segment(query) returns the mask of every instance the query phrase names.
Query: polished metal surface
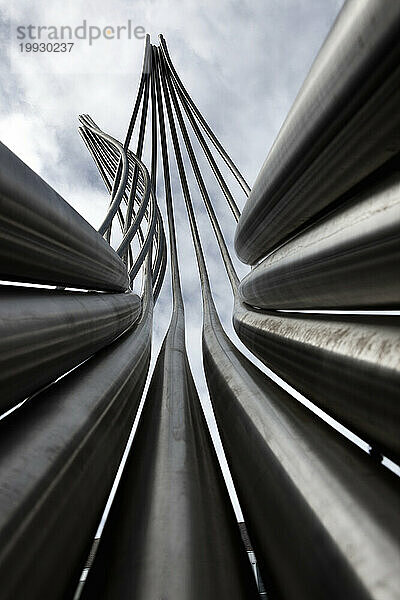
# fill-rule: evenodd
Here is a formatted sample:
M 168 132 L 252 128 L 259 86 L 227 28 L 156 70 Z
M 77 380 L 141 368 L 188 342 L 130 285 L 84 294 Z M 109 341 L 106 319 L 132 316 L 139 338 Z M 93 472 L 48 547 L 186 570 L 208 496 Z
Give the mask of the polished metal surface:
M 72 286 L 71 276 L 85 289 L 126 293 L 75 292 L 1 287 L 0 316 L 1 412 L 32 396 L 0 421 L 0 598 L 7 600 L 72 599 L 75 590 L 82 600 L 173 600 L 256 599 L 258 594 L 189 365 L 185 342 L 185 318 L 179 271 L 173 202 L 185 202 L 197 261 L 203 304 L 203 363 L 216 420 L 268 597 L 284 600 L 397 600 L 400 587 L 400 480 L 380 463 L 383 454 L 400 463 L 400 317 L 295 313 L 302 308 L 394 308 L 399 306 L 399 193 L 400 7 L 390 0 L 348 0 L 325 43 L 260 174 L 241 218 L 237 203 L 224 178 L 221 157 L 247 196 L 250 188 L 189 95 L 173 65 L 163 36 L 157 49 L 147 37 L 142 73 L 124 143 L 101 130 L 89 115 L 81 115 L 79 131 L 110 196 L 108 210 L 99 231 L 95 232 L 50 188 L 6 149 L 0 147 L 0 163 L 11 167 L 0 176 L 0 276 L 3 263 L 7 279 Z M 369 455 L 290 395 L 288 385 L 279 386 L 239 352 L 221 326 L 214 302 L 193 199 L 205 205 L 232 289 L 235 329 L 245 345 L 281 378 L 372 446 Z M 162 162 L 171 265 L 172 315 L 156 364 L 133 441 L 87 582 L 77 591 L 77 583 L 106 502 L 141 399 L 149 366 L 153 310 L 166 271 L 167 249 L 161 212 L 157 204 L 159 149 Z M 225 199 L 238 224 L 237 242 L 241 259 L 258 266 L 240 283 L 216 211 L 216 194 Z M 141 278 L 142 299 L 130 292 Z M 14 235 L 18 252 L 10 268 L 5 263 L 14 251 Z M 152 159 L 149 171 L 142 158 L 146 147 Z M 178 175 L 182 192 L 174 197 Z
M 348 0 L 344 5 L 331 31 L 319 53 L 271 150 L 257 178 L 238 224 L 235 242 L 236 251 L 243 262 L 254 264 L 343 194 L 400 150 L 400 113 L 398 109 L 400 101 L 400 3 L 389 0 Z
M 161 214 L 158 207 L 155 195 L 155 186 L 151 183 L 155 176 L 155 172 L 150 176 L 146 167 L 139 158 L 115 139 L 101 130 L 89 115 L 81 115 L 79 119 L 82 125 L 79 129 L 81 136 L 86 144 L 111 196 L 110 208 L 99 230 L 110 241 L 112 222 L 117 214 L 123 236 L 122 240 L 116 249 L 117 254 L 121 256 L 127 263 L 129 268 L 129 278 L 132 284 L 141 269 L 150 247 L 155 248 L 153 252 L 154 262 L 152 271 L 155 296 L 156 300 L 162 285 L 165 273 L 166 255 L 165 237 Z M 134 259 L 131 245 L 134 239 L 136 235 L 140 245 L 138 255 Z M 121 208 L 122 201 L 126 202 L 129 213 L 129 227 L 128 224 L 128 213 L 124 219 Z M 136 213 L 133 207 L 133 197 L 138 205 Z M 143 224 L 147 220 L 147 230 L 143 232 Z M 110 157 L 115 150 L 114 160 L 110 162 Z M 117 162 L 121 158 L 121 165 Z M 142 119 L 142 124 L 147 121 Z
M 82 599 L 123 599 L 148 600 L 152 598 L 161 598 L 177 600 L 216 598 L 229 600 L 257 598 L 257 591 L 230 502 L 190 370 L 184 345 L 183 311 L 174 314 L 154 371 L 144 407 L 126 466 L 99 545 L 95 560 L 83 590 Z
M 398 477 L 380 467 L 365 453 L 324 422 L 272 381 L 240 353 L 223 331 L 211 299 L 205 301 L 203 337 L 203 351 L 205 372 L 216 419 L 235 486 L 269 597 L 290 600 L 335 600 L 339 598 L 357 600 L 397 600 L 400 587 L 400 486 Z M 308 364 L 298 354 L 298 368 L 292 365 L 294 371 L 307 371 Z M 329 387 L 329 380 L 320 385 L 321 397 Z
M 170 243 L 173 306 L 171 322 L 158 357 L 139 423 L 117 493 L 101 539 L 94 563 L 83 589 L 82 600 L 95 598 L 144 600 L 163 598 L 178 600 L 211 598 L 244 599 L 257 598 L 257 589 L 239 533 L 232 508 L 192 376 L 186 352 L 184 308 L 180 284 L 164 113 L 157 67 L 156 88 Z M 178 167 L 181 174 L 183 166 L 166 83 L 162 77 L 164 95 Z M 187 188 L 183 183 L 183 192 L 186 200 Z
M 135 322 L 140 315 L 141 305 L 140 298 L 135 294 L 110 294 L 67 292 L 29 288 L 3 287 L 0 292 L 0 414 L 57 378 L 114 340 Z
M 123 291 L 128 289 L 129 281 L 125 266 L 109 245 L 73 208 L 33 171 L 6 147 L 0 143 L 0 279 L 11 281 L 33 282 L 88 289 Z
M 152 297 L 145 290 L 143 311 L 140 319 L 134 328 L 103 350 L 0 422 L 0 575 L 2 600 L 59 600 L 72 597 L 107 500 L 140 400 L 149 366 L 152 323 Z
M 312 315 L 259 311 L 251 308 L 236 300 L 233 319 L 235 329 L 242 342 L 261 360 L 276 373 L 320 407 L 381 452 L 396 461 L 400 461 L 400 406 L 399 402 L 400 378 L 400 317 L 392 317 L 352 315 Z
M 271 597 L 289 600 L 331 598 L 342 598 L 395 600 L 400 580 L 398 567 L 400 563 L 399 481 L 392 475 L 379 471 L 375 462 L 275 384 L 238 351 L 222 329 L 212 298 L 206 265 L 188 185 L 185 178 L 183 190 L 199 271 L 203 301 L 203 352 L 205 372 L 217 422 L 241 505 L 267 590 Z M 238 304 L 238 280 L 190 141 L 170 78 L 165 74 L 180 129 L 200 192 L 209 215 L 236 301 Z M 177 156 L 178 170 L 184 173 L 183 161 Z M 171 132 L 174 143 L 175 126 L 171 117 Z M 370 544 L 370 534 L 375 540 Z
M 400 278 L 399 274 L 400 258 L 400 164 L 397 158 L 375 182 L 367 181 L 362 190 L 348 203 L 268 256 L 245 277 L 240 286 L 241 299 L 250 305 L 268 309 L 344 309 L 379 309 L 400 307 Z
M 124 236 L 116 251 L 119 256 L 125 255 L 131 242 L 138 231 L 140 225 L 146 214 L 148 215 L 149 226 L 139 254 L 136 260 L 131 267 L 129 273 L 131 278 L 134 279 L 142 265 L 149 248 L 153 241 L 153 237 L 155 230 L 157 216 L 155 195 L 151 185 L 150 176 L 144 164 L 132 153 L 130 155 L 136 167 L 135 171 L 140 170 L 142 177 L 144 191 L 140 207 L 132 222 L 132 204 L 131 209 L 128 200 L 128 207 L 130 218 L 125 219 Z M 121 174 L 117 190 L 112 190 L 112 199 L 109 210 L 99 230 L 102 235 L 110 231 L 111 223 L 119 208 L 124 196 L 128 178 L 128 161 L 127 154 L 121 144 L 116 140 L 107 134 L 101 131 L 97 126 L 93 126 L 86 115 L 80 115 L 80 121 L 83 125 L 83 130 L 89 130 L 118 149 L 122 161 Z M 135 189 L 135 196 L 136 194 L 135 176 L 132 184 L 129 193 L 130 200 L 132 195 L 132 190 Z
M 139 161 L 142 157 L 144 139 L 146 128 L 147 116 L 149 100 L 151 66 L 151 52 L 150 37 L 147 33 L 146 37 L 145 48 L 145 53 L 143 65 L 143 71 L 142 76 L 144 80 L 144 84 L 143 101 L 139 132 L 137 146 L 135 156 Z M 132 183 L 129 195 L 127 209 L 125 227 L 125 235 L 128 232 L 132 224 L 131 222 L 136 193 L 137 184 L 139 176 L 139 171 L 136 167 L 133 173 Z

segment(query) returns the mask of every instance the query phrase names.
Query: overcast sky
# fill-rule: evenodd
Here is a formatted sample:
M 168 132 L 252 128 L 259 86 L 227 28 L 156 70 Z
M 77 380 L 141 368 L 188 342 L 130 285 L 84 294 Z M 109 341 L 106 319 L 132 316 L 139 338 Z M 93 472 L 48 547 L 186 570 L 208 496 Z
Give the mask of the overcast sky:
M 12 6 L 4 0 L 0 0 L 1 34 L 3 49 L 1 67 L 0 139 L 51 185 L 96 228 L 105 214 L 108 198 L 98 173 L 77 131 L 77 115 L 88 112 L 103 130 L 120 139 L 124 138 L 139 80 L 145 43 L 135 38 L 127 39 L 121 29 L 121 39 L 76 40 L 70 53 L 22 53 L 18 44 L 31 40 L 17 40 L 17 27 L 32 25 L 77 27 L 86 21 L 86 26 L 108 27 L 126 26 L 129 19 L 132 27 L 143 27 L 156 44 L 159 32 L 165 36 L 173 62 L 188 91 L 251 186 L 310 67 L 342 4 L 342 0 L 206 0 L 142 0 L 129 2 L 122 0 L 50 1 L 14 0 Z M 189 357 L 205 412 L 215 434 L 201 363 L 201 316 L 200 293 L 194 256 L 178 181 L 175 176 L 173 183 L 183 290 L 185 298 Z M 245 349 L 235 336 L 231 325 L 232 303 L 230 289 L 195 184 L 192 189 L 216 303 L 222 321 L 240 348 Z M 168 273 L 155 315 L 154 357 L 170 320 L 170 291 Z M 228 244 L 231 249 L 235 224 L 211 175 L 207 170 L 206 182 L 223 227 Z M 244 197 L 237 185 L 232 185 L 239 208 L 244 206 Z M 247 273 L 247 268 L 237 262 L 240 277 Z M 164 213 L 164 199 L 160 193 L 159 202 Z

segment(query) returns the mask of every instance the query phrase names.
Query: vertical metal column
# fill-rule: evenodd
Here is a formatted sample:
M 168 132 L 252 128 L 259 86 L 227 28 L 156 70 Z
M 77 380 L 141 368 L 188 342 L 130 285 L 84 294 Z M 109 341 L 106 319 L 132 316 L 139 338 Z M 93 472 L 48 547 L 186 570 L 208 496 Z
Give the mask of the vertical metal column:
M 186 354 L 184 310 L 180 282 L 163 106 L 157 67 L 153 67 L 156 89 L 170 244 L 173 305 L 171 322 L 158 357 L 132 448 L 101 540 L 96 558 L 83 590 L 83 598 L 134 598 L 140 600 L 167 598 L 178 600 L 217 598 L 244 600 L 257 596 L 255 584 L 239 533 L 230 501 L 203 413 Z M 177 161 L 181 170 L 182 164 L 169 98 L 163 81 L 165 99 Z M 187 191 L 186 182 L 182 181 L 185 195 Z

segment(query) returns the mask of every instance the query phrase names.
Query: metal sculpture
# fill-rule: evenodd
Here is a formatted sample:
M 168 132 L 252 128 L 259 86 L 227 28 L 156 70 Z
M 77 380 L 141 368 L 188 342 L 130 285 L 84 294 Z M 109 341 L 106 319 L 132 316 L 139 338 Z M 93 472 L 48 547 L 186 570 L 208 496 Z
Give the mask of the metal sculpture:
M 256 587 L 241 540 L 193 379 L 186 352 L 184 307 L 180 281 L 172 195 L 161 83 L 179 172 L 183 173 L 183 164 L 164 73 L 164 65 L 159 63 L 157 48 L 152 48 L 152 81 L 155 85 L 161 147 L 169 233 L 173 303 L 171 321 L 159 354 L 129 457 L 91 570 L 83 590 L 82 598 L 110 598 L 133 597 L 144 600 L 153 597 L 169 597 L 177 599 L 212 597 L 245 599 L 257 597 Z M 183 178 L 182 185 L 185 197 L 188 192 L 187 183 Z
M 168 227 L 173 301 L 171 321 L 154 369 L 137 429 L 88 579 L 81 594 L 83 599 L 172 597 L 178 600 L 209 598 L 253 598 L 257 593 L 188 362 L 185 343 L 185 323 L 173 205 L 183 199 L 195 250 L 202 292 L 204 370 L 219 431 L 268 594 L 290 600 L 352 598 L 362 600 L 396 600 L 400 586 L 400 490 L 398 477 L 378 463 L 384 456 L 400 461 L 398 404 L 400 331 L 398 314 L 384 315 L 382 309 L 398 310 L 399 156 L 398 70 L 400 10 L 395 2 L 348 0 L 334 25 L 269 155 L 252 191 L 189 95 L 174 67 L 163 36 L 157 48 L 147 37 L 141 79 L 124 143 L 102 131 L 89 115 L 81 115 L 79 131 L 111 196 L 108 210 L 97 233 L 61 197 L 7 149 L 0 146 L 0 273 L 3 280 L 47 285 L 49 290 L 4 286 L 0 299 L 1 410 L 15 409 L 0 421 L 0 578 L 2 599 L 41 599 L 45 588 L 54 599 L 72 597 L 118 468 L 142 396 L 149 366 L 154 308 L 166 271 L 167 247 L 156 194 L 158 147 L 161 151 Z M 197 196 L 203 200 L 232 289 L 234 328 L 247 347 L 284 380 L 278 385 L 241 353 L 223 329 L 214 302 L 193 201 Z M 216 212 L 206 176 L 212 174 L 237 224 L 236 245 L 239 257 L 255 267 L 240 283 Z M 367 454 L 295 399 L 284 386 L 285 381 L 373 447 Z M 216 157 L 217 153 L 235 178 L 247 199 L 242 216 Z M 142 159 L 151 114 L 151 173 Z M 196 138 L 211 170 L 201 168 L 192 138 Z M 194 191 L 185 168 L 184 147 L 197 183 Z M 167 123 L 177 168 L 170 167 Z M 120 239 L 112 250 L 113 226 L 118 220 Z M 178 176 L 183 194 L 172 195 L 172 183 Z M 141 296 L 130 291 L 141 277 Z

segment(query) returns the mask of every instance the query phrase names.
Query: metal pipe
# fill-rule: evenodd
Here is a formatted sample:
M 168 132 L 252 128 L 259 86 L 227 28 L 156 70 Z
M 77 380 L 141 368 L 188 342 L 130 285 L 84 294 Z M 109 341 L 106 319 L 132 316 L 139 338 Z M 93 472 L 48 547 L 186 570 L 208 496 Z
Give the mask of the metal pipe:
M 140 160 L 132 154 L 136 167 L 140 169 L 142 172 L 144 180 L 144 195 L 138 211 L 137 211 L 135 219 L 126 230 L 122 241 L 117 250 L 118 255 L 123 255 L 126 251 L 128 246 L 136 234 L 139 226 L 145 216 L 146 212 L 150 210 L 150 214 L 148 217 L 150 222 L 155 219 L 155 213 L 153 191 L 152 193 L 150 178 L 146 168 Z M 149 208 L 149 202 L 150 204 L 150 209 Z
M 157 204 L 158 232 L 154 237 L 156 242 L 158 239 L 156 257 L 153 267 L 153 286 L 154 302 L 156 303 L 163 284 L 166 270 L 167 260 L 167 249 L 164 228 L 161 214 Z
M 163 284 L 164 279 L 166 270 L 167 259 L 167 255 L 166 251 L 163 251 L 161 257 L 162 258 L 160 268 L 157 276 L 154 282 L 153 290 L 154 298 L 154 302 L 156 303 Z
M 109 156 L 105 149 L 113 149 L 113 146 L 108 146 L 100 136 L 96 134 L 91 130 L 81 127 L 79 130 L 98 169 L 102 177 L 109 195 L 111 193 L 112 187 L 115 180 L 115 175 L 117 163 L 110 164 Z M 126 204 L 128 203 L 128 196 L 132 179 L 131 172 L 133 169 L 133 164 L 132 153 L 128 150 L 127 155 L 129 166 L 127 177 L 127 182 L 123 196 L 123 199 Z M 143 242 L 143 238 L 142 225 L 139 225 L 138 234 L 140 241 Z M 139 194 L 143 194 L 144 190 L 141 179 L 139 182 Z M 135 200 L 140 207 L 142 199 L 137 193 Z M 88 115 L 84 115 L 93 123 L 93 127 L 100 130 L 98 127 Z M 133 210 L 132 215 L 136 220 L 136 212 Z M 100 151 L 104 149 L 104 154 Z M 148 218 L 147 213 L 144 217 Z
M 132 223 L 133 211 L 137 192 L 139 176 L 139 171 L 135 160 L 134 162 L 132 173 L 132 179 L 128 197 L 128 201 L 126 217 L 126 223 L 125 234 Z M 149 93 L 149 83 L 146 79 L 142 111 L 138 145 L 135 156 L 140 160 L 142 157 L 144 140 L 146 125 L 148 107 Z
M 110 195 L 112 191 L 112 185 L 109 180 L 107 176 L 106 170 L 103 165 L 102 157 L 98 151 L 97 144 L 93 143 L 92 139 L 88 136 L 93 133 L 83 127 L 79 127 L 78 130 L 81 136 L 99 171 L 107 190 Z M 119 207 L 117 211 L 118 220 L 120 225 L 121 231 L 123 233 L 125 226 L 125 220 L 120 207 Z M 128 249 L 129 256 L 128 257 L 128 264 L 132 264 L 133 260 L 132 250 L 130 246 Z M 96 138 L 100 140 L 102 138 Z
M 160 48 L 167 64 L 177 85 L 181 91 L 196 118 L 197 118 L 206 134 L 226 164 L 229 168 L 246 195 L 247 197 L 250 192 L 250 188 L 236 166 L 223 147 L 215 135 L 202 115 L 185 88 L 174 67 L 170 57 L 164 37 L 160 34 Z
M 206 598 L 247 599 L 257 597 L 257 590 L 243 546 L 197 393 L 186 354 L 184 309 L 180 285 L 167 147 L 160 84 L 157 76 L 156 89 L 170 241 L 173 300 L 172 319 L 157 361 L 134 440 L 100 543 L 93 566 L 83 589 L 82 598 L 122 598 L 133 597 L 137 600 L 166 597 L 181 600 Z M 171 108 L 166 98 L 168 114 Z
M 142 156 L 148 109 L 149 92 L 151 67 L 151 52 L 150 37 L 147 33 L 146 38 L 145 54 L 143 70 L 144 80 L 144 92 L 142 110 L 136 154 L 137 159 L 141 160 Z M 129 196 L 126 218 L 126 228 L 125 233 L 127 233 L 131 225 L 132 215 L 136 192 L 138 177 L 138 168 L 136 164 L 133 173 L 133 177 L 132 184 Z
M 1 291 L 0 304 L 0 387 L 2 392 L 0 398 L 0 415 L 13 406 L 66 372 L 114 340 L 138 319 L 141 308 L 140 298 L 135 294 L 107 294 L 66 292 L 28 288 L 11 288 L 3 287 Z
M 114 175 L 117 169 L 117 164 L 121 163 L 121 150 L 116 150 L 114 146 L 106 142 L 102 137 L 94 134 L 93 130 L 83 128 L 80 128 L 94 160 L 99 169 L 111 197 L 109 208 L 113 206 L 115 199 L 115 195 L 117 188 L 116 182 L 117 178 Z M 124 182 L 119 181 L 119 185 L 118 190 L 121 189 L 121 200 L 125 198 L 129 178 L 130 164 L 125 155 L 124 164 Z M 116 151 L 118 156 L 118 162 L 115 164 L 108 151 L 111 146 Z M 98 127 L 90 116 L 86 114 L 82 118 L 96 129 Z M 112 220 L 105 234 L 105 238 L 109 244 L 111 240 Z M 122 214 L 120 206 L 122 202 L 119 202 L 117 210 L 118 215 Z M 112 174 L 110 180 L 107 176 L 106 171 Z
M 123 147 L 127 154 L 129 147 L 141 101 L 145 85 L 147 69 L 147 53 L 150 37 L 147 33 L 146 38 L 145 50 L 143 64 L 142 75 L 133 111 L 128 128 Z M 122 173 L 123 165 L 121 157 L 118 161 L 118 166 L 115 172 L 115 177 L 113 187 L 117 188 Z M 133 197 L 136 197 L 136 189 Z M 133 203 L 130 210 L 133 211 Z M 129 216 L 127 213 L 127 221 Z M 110 234 L 111 232 L 111 226 L 110 228 Z M 126 226 L 128 226 L 127 222 Z M 129 206 L 129 199 L 128 204 Z
M 197 225 L 192 206 L 190 191 L 187 179 L 176 127 L 171 102 L 171 97 L 174 98 L 173 94 L 171 94 L 171 87 L 166 72 L 164 56 L 159 51 L 159 74 L 161 81 L 167 110 L 168 118 L 175 156 L 179 174 L 183 196 L 189 219 L 193 240 L 195 247 L 197 260 L 203 263 L 204 267 L 199 269 L 201 288 L 205 285 L 209 286 L 208 275 L 205 266 L 204 256 L 202 250 Z
M 233 318 L 234 327 L 240 339 L 260 360 L 314 403 L 369 443 L 378 451 L 400 463 L 400 439 L 398 434 L 400 422 L 400 406 L 398 400 L 400 380 L 400 317 L 387 317 L 331 315 L 311 315 L 269 312 L 252 309 L 236 300 Z
M 271 254 L 252 270 L 241 282 L 240 293 L 243 301 L 253 306 L 271 309 L 319 309 L 338 308 L 377 309 L 400 307 L 400 279 L 398 275 L 400 260 L 400 163 L 398 159 L 390 167 L 389 173 L 385 172 L 376 182 L 366 181 L 362 191 L 356 194 L 352 201 Z
M 356 600 L 397 600 L 400 585 L 400 494 L 399 479 L 384 468 L 378 466 L 369 456 L 323 421 L 271 380 L 237 350 L 222 328 L 212 302 L 207 301 L 204 315 L 203 344 L 204 367 L 213 408 L 229 466 L 267 592 L 272 598 L 290 600 L 334 600 L 341 598 Z M 299 354 L 297 371 L 307 369 L 307 361 Z M 325 394 L 327 386 L 320 386 L 320 396 Z M 315 373 L 322 367 L 317 363 Z
M 169 90 L 182 135 L 194 174 L 205 206 L 215 233 L 219 247 L 230 282 L 233 290 L 236 291 L 239 281 L 230 256 L 227 250 L 219 224 L 206 187 L 189 137 L 178 101 L 169 73 L 164 62 L 163 66 L 164 72 L 164 76 L 168 84 Z M 194 235 L 194 241 L 198 258 L 203 264 L 200 270 L 200 279 L 205 278 L 206 270 L 204 258 L 202 255 L 201 245 L 199 236 Z M 192 229 L 197 229 L 196 222 L 190 198 L 186 193 L 185 198 Z
M 156 58 L 156 49 L 152 45 L 151 50 L 151 72 L 150 76 L 151 94 L 151 118 L 152 122 L 151 137 L 151 183 L 154 196 L 155 209 L 156 213 L 156 231 L 153 237 L 157 245 L 156 257 L 152 269 L 152 276 L 154 297 L 154 301 L 156 302 L 165 276 L 167 252 L 166 243 L 161 213 L 156 200 L 157 174 L 157 151 L 158 147 L 157 140 L 157 108 L 155 64 Z
M 0 219 L 0 278 L 4 280 L 31 282 L 89 289 L 120 291 L 128 289 L 129 283 L 125 266 L 110 246 L 70 205 L 4 145 L 0 144 L 0 200 L 1 204 Z
M 124 233 L 124 236 L 117 250 L 117 254 L 121 256 L 125 254 L 129 245 L 136 233 L 145 215 L 150 199 L 149 220 L 149 227 L 139 255 L 129 272 L 130 278 L 134 279 L 142 264 L 153 237 L 156 219 L 156 215 L 155 200 L 151 184 L 150 177 L 145 166 L 136 156 L 131 153 L 131 156 L 137 167 L 143 173 L 144 195 L 139 209 L 134 220 Z M 127 176 L 127 172 L 126 168 L 127 162 L 126 154 L 121 144 L 116 140 L 96 127 L 91 126 L 85 116 L 81 116 L 80 119 L 84 126 L 97 135 L 117 147 L 121 153 L 121 157 L 124 157 L 122 172 L 118 192 L 112 194 L 113 198 L 109 211 L 99 231 L 104 232 L 108 228 L 120 205 L 125 187 Z M 127 224 L 127 216 L 124 223 Z
M 184 140 L 204 204 L 206 208 L 216 239 L 224 265 L 234 296 L 238 294 L 238 288 L 239 280 L 235 269 L 221 229 L 199 168 L 182 116 L 175 92 L 177 91 L 186 113 L 193 128 L 197 136 L 200 135 L 199 141 L 203 139 L 202 147 L 205 152 L 206 150 L 203 145 L 207 145 L 192 117 L 190 113 L 190 105 L 184 103 L 184 98 L 177 87 L 172 88 L 175 82 L 171 79 L 168 65 L 164 60 L 163 67 L 167 75 L 175 110 L 177 115 Z M 202 279 L 206 273 L 205 284 L 209 291 L 208 279 L 205 262 L 197 229 L 196 222 L 190 198 L 186 205 L 192 230 L 192 234 Z M 228 199 L 228 203 L 235 217 L 237 209 L 236 204 L 231 204 Z M 226 185 L 222 178 L 220 184 L 222 189 L 222 184 Z M 215 174 L 215 172 L 210 160 L 209 161 Z M 209 153 L 206 158 L 210 158 Z
M 198 600 L 206 598 L 220 598 L 224 600 L 248 600 L 259 597 L 242 542 L 205 420 L 187 359 L 184 343 L 184 326 L 181 310 L 174 314 L 157 361 L 138 427 L 122 477 L 101 538 L 94 562 L 83 588 L 81 600 L 134 598 L 138 600 L 148 600 L 152 598 L 172 598 L 176 600 Z
M 138 233 L 141 246 L 140 251 L 135 261 L 131 260 L 129 274 L 131 283 L 138 273 L 142 265 L 150 244 L 154 243 L 155 235 L 160 239 L 154 266 L 153 279 L 158 281 L 157 297 L 164 278 L 166 262 L 161 253 L 165 251 L 165 241 L 161 215 L 157 205 L 151 185 L 151 179 L 144 164 L 129 150 L 126 155 L 127 161 L 137 165 L 141 178 L 139 179 L 140 189 L 143 194 L 143 198 L 139 199 L 136 194 L 136 200 L 140 206 L 136 214 L 132 211 L 134 219 L 116 251 L 119 255 L 123 255 L 127 249 L 132 255 L 130 244 L 134 236 Z M 104 174 L 103 163 L 113 179 L 112 169 L 99 151 L 98 146 L 103 143 L 101 135 L 105 135 L 88 115 L 84 115 L 79 118 L 84 125 L 81 132 L 97 166 L 101 174 Z M 111 218 L 116 214 L 113 198 L 112 207 L 106 220 L 108 227 Z M 142 232 L 142 224 L 144 218 L 149 222 L 146 237 Z M 121 223 L 124 220 L 119 207 L 117 214 Z M 130 183 L 128 174 L 124 197 L 126 197 L 126 188 Z M 109 191 L 109 182 L 105 180 L 106 186 Z M 118 199 L 122 201 L 122 196 Z M 94 141 L 90 140 L 93 136 Z
M 72 372 L 8 416 L 0 424 L 0 566 L 1 596 L 3 600 L 41 600 L 45 596 L 57 600 L 72 597 L 97 528 L 137 411 L 149 366 L 152 322 L 152 306 L 151 289 L 148 283 L 145 293 L 141 318 L 134 328 Z
M 205 263 L 190 196 L 184 194 L 200 273 L 203 301 L 203 352 L 206 377 L 219 429 L 244 514 L 267 587 L 278 598 L 292 599 L 349 598 L 383 598 L 394 600 L 400 578 L 395 564 L 399 557 L 400 545 L 393 533 L 400 532 L 400 519 L 396 504 L 400 487 L 395 477 L 378 472 L 374 463 L 357 448 L 316 417 L 310 418 L 307 409 L 272 382 L 236 349 L 223 330 L 212 299 Z M 175 101 L 175 110 L 204 201 L 209 201 L 202 179 L 197 175 L 196 161 Z M 390 580 L 382 595 L 381 580 Z M 374 544 L 369 543 L 372 529 Z
M 235 246 L 239 259 L 249 264 L 254 264 L 308 223 L 346 192 L 400 150 L 400 113 L 398 109 L 400 98 L 400 3 L 389 0 L 347 0 L 315 61 L 277 138 L 257 178 L 238 224 Z
M 135 278 L 141 267 L 148 251 L 153 242 L 153 236 L 154 236 L 157 219 L 156 201 L 154 195 L 152 188 L 150 192 L 151 199 L 150 206 L 149 227 L 145 239 L 138 255 L 134 263 L 129 272 L 131 280 Z M 134 233 L 129 229 L 120 246 L 116 252 L 123 254 L 125 246 L 130 242 L 133 237 Z
M 128 162 L 125 150 L 121 144 L 116 139 L 97 128 L 93 127 L 85 116 L 84 114 L 79 117 L 80 122 L 88 129 L 114 146 L 119 151 L 122 164 L 120 180 L 115 179 L 112 187 L 110 207 L 105 218 L 99 228 L 99 233 L 103 236 L 108 230 L 108 242 L 110 237 L 112 221 L 121 203 L 124 194 L 127 181 L 128 166 Z

